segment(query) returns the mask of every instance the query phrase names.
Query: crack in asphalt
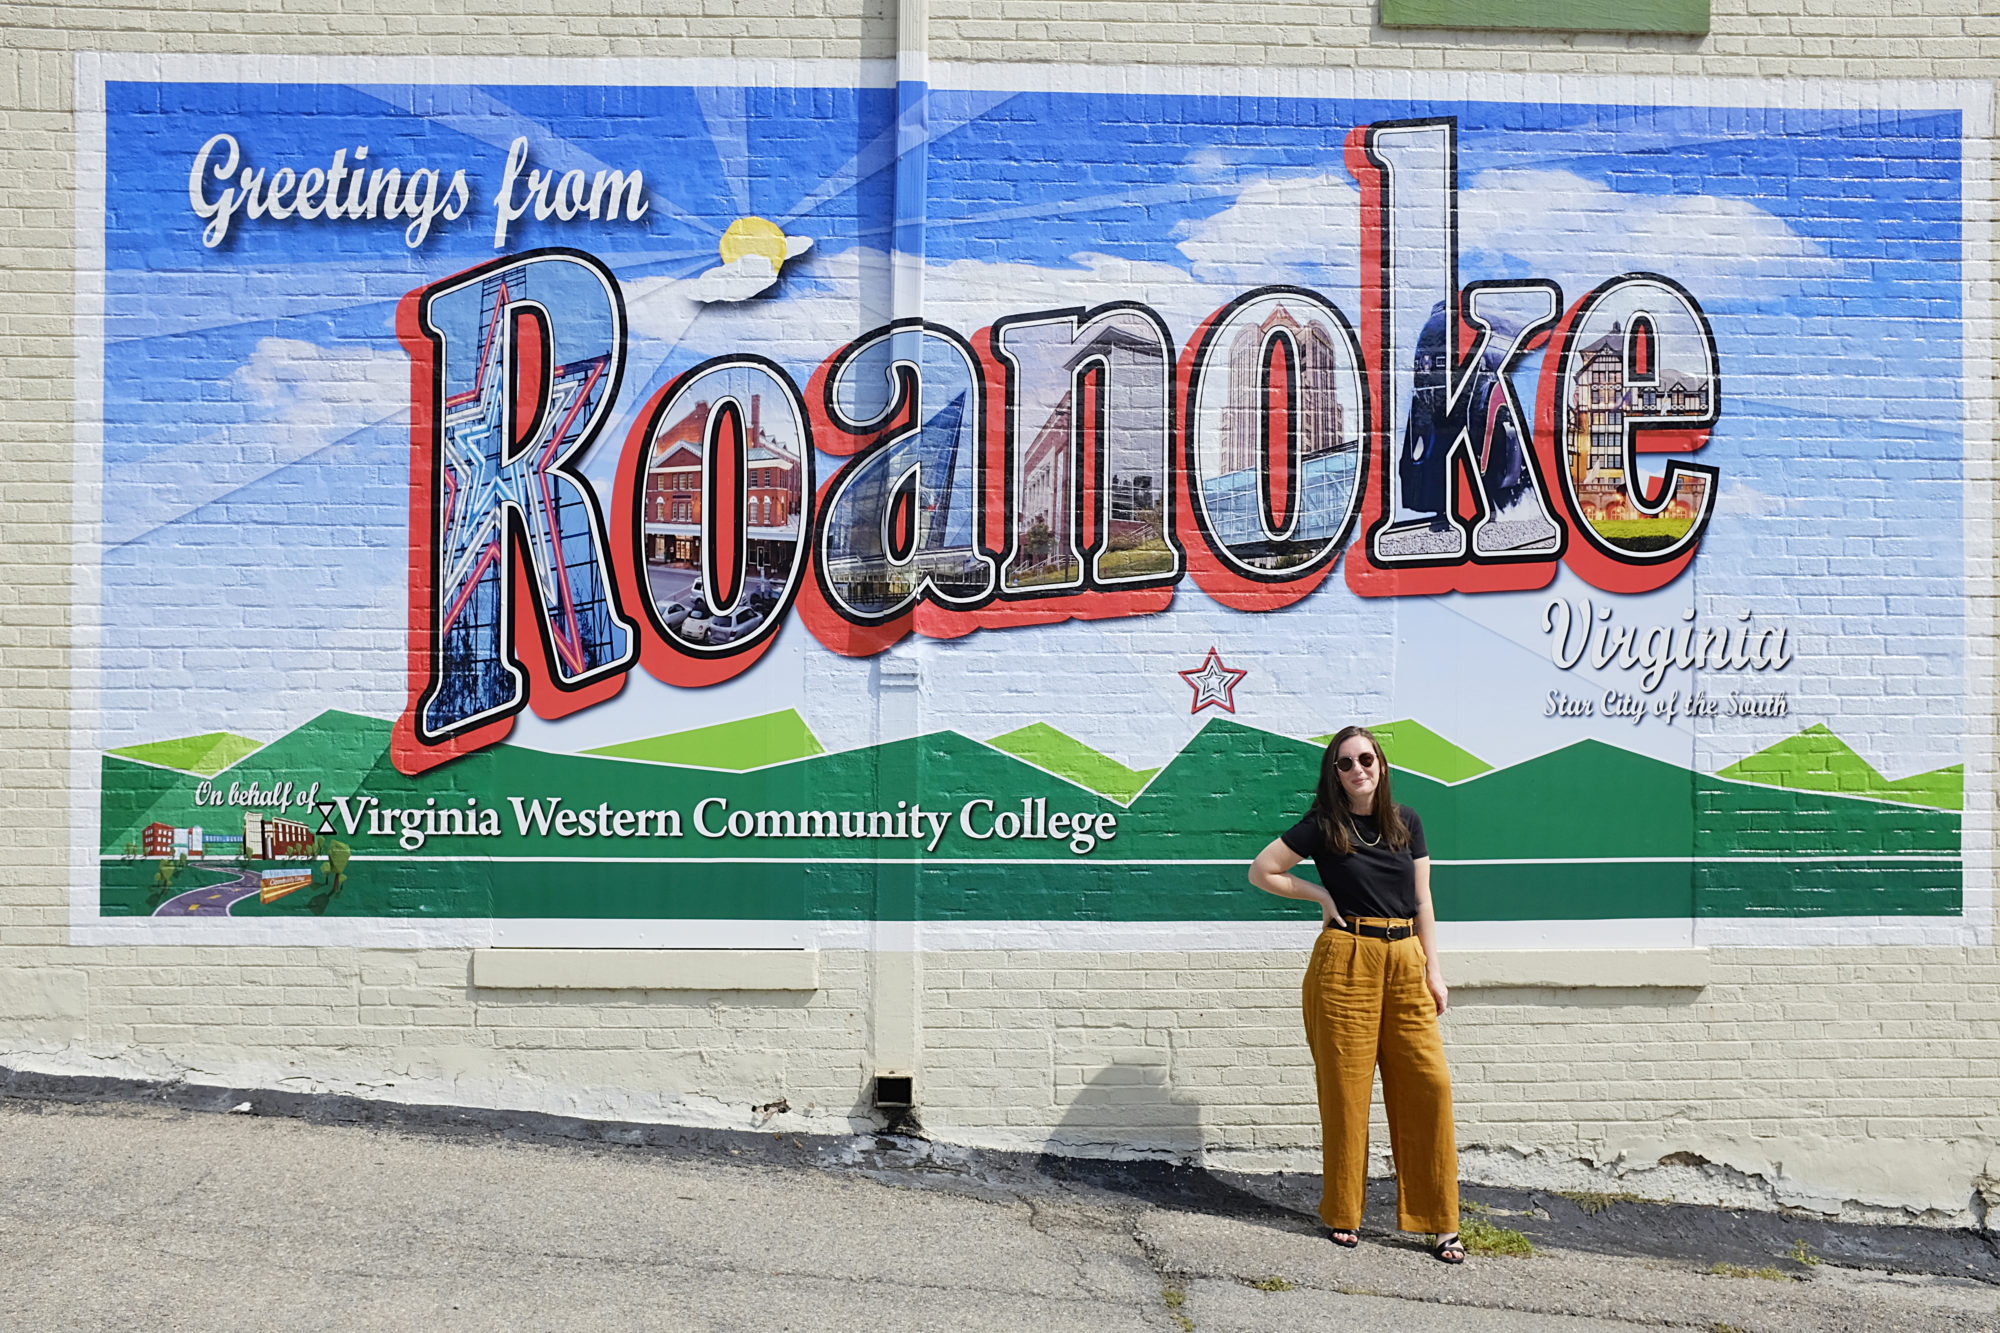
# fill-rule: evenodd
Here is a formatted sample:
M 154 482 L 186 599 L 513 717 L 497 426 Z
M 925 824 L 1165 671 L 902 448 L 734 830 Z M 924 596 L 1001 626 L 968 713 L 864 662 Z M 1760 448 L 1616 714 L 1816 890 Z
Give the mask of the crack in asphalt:
M 1047 1215 L 1051 1207 L 1046 1200 L 1027 1199 L 1023 1201 L 1031 1231 L 1056 1245 L 1056 1253 L 1068 1261 L 1073 1269 L 1072 1281 L 1080 1292 L 1090 1292 L 1087 1255 L 1082 1244 L 1073 1244 L 1065 1247 L 1053 1228 Z M 991 1208 L 999 1204 L 985 1204 Z M 977 1204 L 984 1201 L 972 1200 Z

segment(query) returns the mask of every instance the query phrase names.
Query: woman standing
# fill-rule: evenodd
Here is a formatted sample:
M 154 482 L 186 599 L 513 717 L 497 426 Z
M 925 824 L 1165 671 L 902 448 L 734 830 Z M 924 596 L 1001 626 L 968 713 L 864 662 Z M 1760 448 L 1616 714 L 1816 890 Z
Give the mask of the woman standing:
M 1464 1262 L 1458 1227 L 1457 1165 L 1449 1079 L 1437 1023 L 1449 1000 L 1437 959 L 1427 846 L 1416 812 L 1392 802 L 1388 768 L 1378 741 L 1363 727 L 1341 729 L 1324 753 L 1316 798 L 1305 819 L 1268 845 L 1251 865 L 1249 880 L 1267 893 L 1319 903 L 1323 926 L 1302 985 L 1305 1028 L 1316 1068 L 1323 1137 L 1323 1195 L 1319 1213 L 1338 1246 L 1358 1245 L 1365 1186 L 1370 1101 L 1374 1072 L 1379 1062 L 1397 1179 L 1399 1229 L 1433 1235 L 1432 1254 L 1448 1264 Z M 1288 873 L 1310 856 L 1323 883 L 1315 885 Z

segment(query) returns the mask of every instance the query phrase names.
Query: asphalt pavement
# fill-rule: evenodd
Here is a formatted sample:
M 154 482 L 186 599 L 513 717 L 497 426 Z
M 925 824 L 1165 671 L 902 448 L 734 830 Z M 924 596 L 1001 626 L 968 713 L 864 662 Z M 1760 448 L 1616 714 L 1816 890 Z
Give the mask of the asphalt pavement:
M 1314 1177 L 1221 1175 L 1174 1163 L 1111 1163 L 954 1149 L 911 1136 L 819 1137 L 608 1124 L 537 1115 L 396 1105 L 293 1094 L 52 1078 L 0 1070 L 0 1326 L 8 1329 L 391 1330 L 988 1330 L 1203 1333 L 1357 1330 L 1593 1333 L 1667 1327 L 1747 1333 L 2000 1329 L 2000 1268 L 1989 1236 L 1905 1227 L 1843 1227 L 1804 1217 L 1468 1188 L 1469 1217 L 1532 1244 L 1529 1256 L 1477 1256 L 1454 1270 L 1388 1228 L 1389 1186 L 1374 1190 L 1360 1248 L 1332 1247 L 1311 1215 Z

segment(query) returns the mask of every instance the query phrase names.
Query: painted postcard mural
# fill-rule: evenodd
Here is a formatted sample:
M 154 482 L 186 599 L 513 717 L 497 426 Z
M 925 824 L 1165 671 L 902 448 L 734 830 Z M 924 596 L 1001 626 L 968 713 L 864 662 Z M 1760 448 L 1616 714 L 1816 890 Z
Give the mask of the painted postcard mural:
M 1987 689 L 1965 647 L 1985 499 L 1966 466 L 1979 401 L 1966 109 L 1938 100 L 1758 104 L 1556 101 L 1498 82 L 1487 100 L 1214 84 L 1061 76 L 1020 89 L 773 76 L 603 83 L 581 65 L 565 84 L 460 82 L 99 79 L 79 158 L 101 168 L 101 257 L 85 300 L 87 495 L 78 623 L 93 628 L 76 728 L 87 816 L 74 923 L 101 938 L 647 944 L 860 942 L 891 920 L 938 944 L 1308 940 L 1314 922 L 1244 883 L 1244 863 L 1308 805 L 1324 736 L 1371 723 L 1430 834 L 1440 916 L 1460 944 L 1962 938 L 1988 891 L 1982 767 L 1963 720 Z

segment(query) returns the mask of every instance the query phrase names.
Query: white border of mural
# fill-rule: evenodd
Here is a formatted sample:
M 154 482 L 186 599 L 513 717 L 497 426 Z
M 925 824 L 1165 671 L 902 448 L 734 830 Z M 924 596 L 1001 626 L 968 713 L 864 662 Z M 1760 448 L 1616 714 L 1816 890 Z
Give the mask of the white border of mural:
M 676 84 L 744 86 L 892 86 L 896 67 L 889 61 L 591 60 L 85 55 L 76 61 L 75 444 L 71 574 L 71 941 L 78 944 L 223 944 L 384 947 L 518 945 L 581 947 L 1148 950 L 1305 948 L 1312 923 L 852 922 L 529 920 L 423 922 L 327 920 L 102 921 L 98 916 L 100 747 L 95 722 L 99 700 L 105 280 L 106 83 L 120 79 L 271 82 Z M 1446 923 L 1439 934 L 1449 949 L 1749 946 L 1988 945 L 1994 940 L 1995 852 L 1993 715 L 1995 670 L 1993 282 L 1992 85 L 1984 83 L 1641 78 L 1166 67 L 1096 67 L 932 64 L 927 72 L 933 89 L 1160 93 L 1294 97 L 1570 102 L 1818 109 L 1952 109 L 1962 113 L 1966 146 L 1987 149 L 1962 162 L 1964 442 L 1965 717 L 1963 916 L 1950 918 L 1875 917 Z

